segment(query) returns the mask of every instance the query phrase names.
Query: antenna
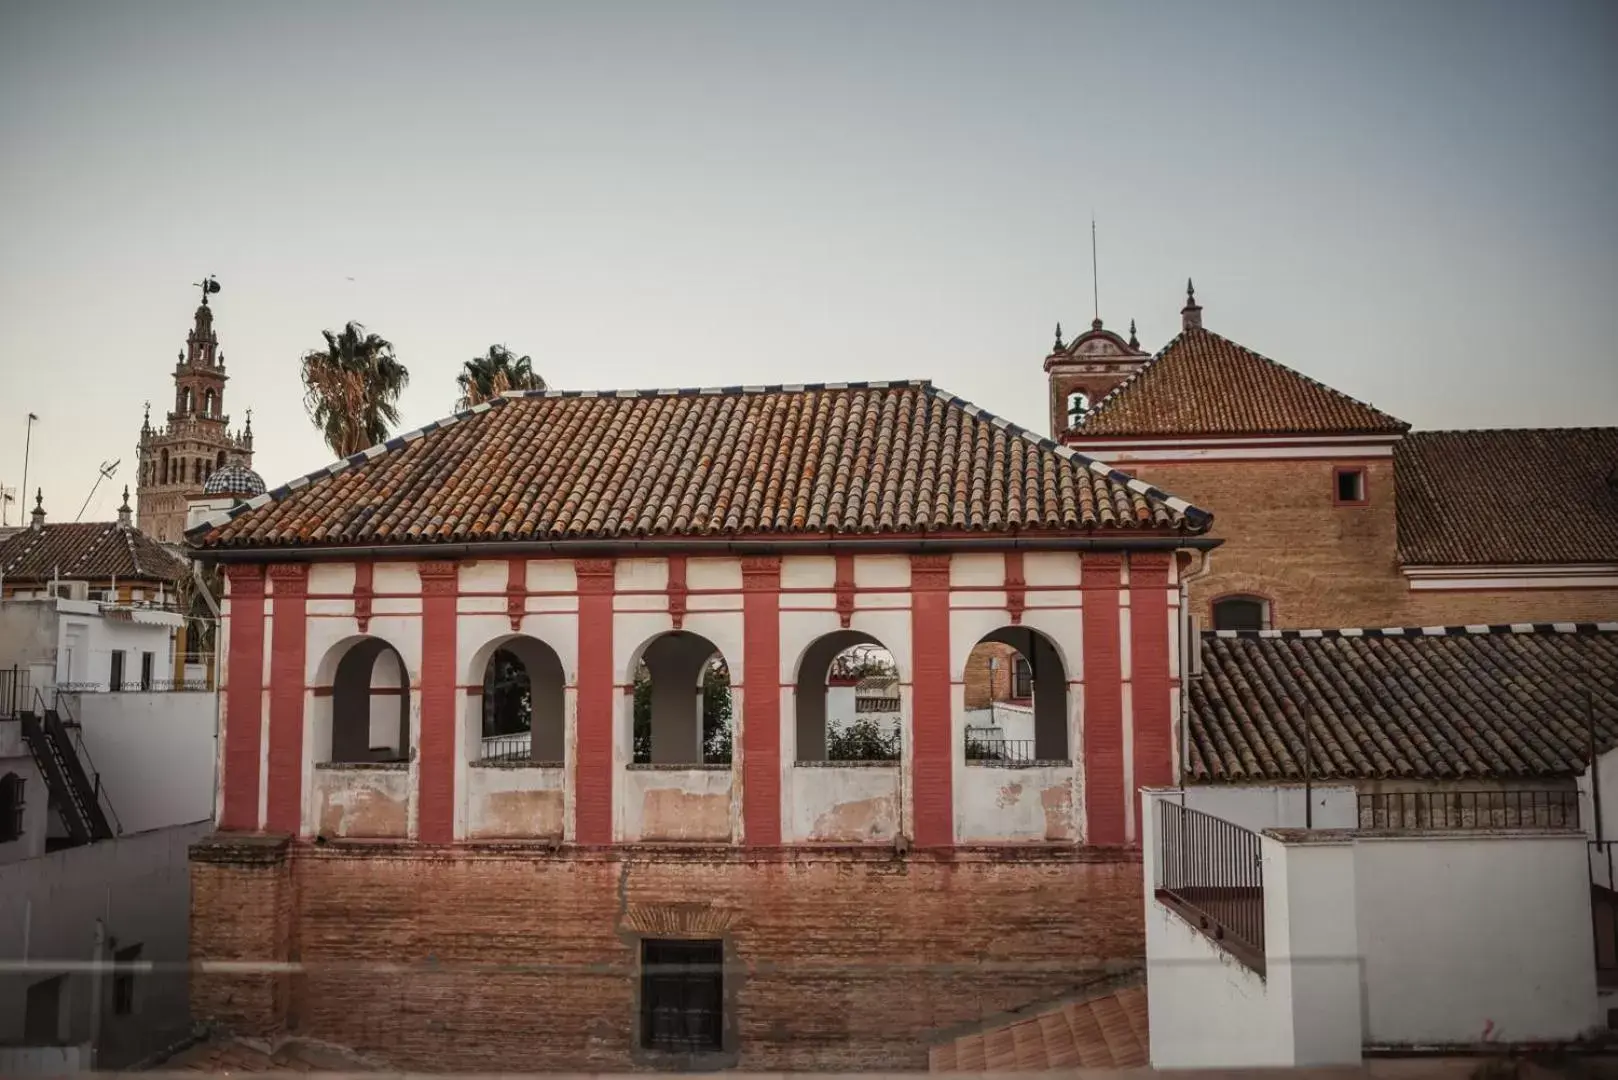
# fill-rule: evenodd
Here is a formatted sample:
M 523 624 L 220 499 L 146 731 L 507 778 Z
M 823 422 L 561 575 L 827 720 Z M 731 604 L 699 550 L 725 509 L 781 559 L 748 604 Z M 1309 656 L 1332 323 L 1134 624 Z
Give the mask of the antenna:
M 121 459 L 109 462 L 105 461 L 99 467 L 97 479 L 92 487 L 91 491 L 74 520 L 78 522 L 82 517 L 102 480 L 111 478 L 121 463 Z
M 1093 295 L 1093 320 L 1100 322 L 1099 309 L 1098 264 L 1097 256 L 1096 223 L 1094 212 L 1092 212 L 1092 273 Z

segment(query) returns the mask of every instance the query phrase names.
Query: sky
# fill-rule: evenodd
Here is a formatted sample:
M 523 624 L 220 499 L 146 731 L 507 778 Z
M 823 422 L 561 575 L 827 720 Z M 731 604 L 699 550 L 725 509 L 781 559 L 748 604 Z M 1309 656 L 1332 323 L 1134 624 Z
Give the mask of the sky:
M 333 459 L 304 412 L 297 361 L 329 329 L 355 319 L 392 341 L 411 374 L 400 431 L 451 412 L 460 364 L 498 342 L 530 356 L 552 386 L 593 389 L 923 378 L 1037 431 L 1047 418 L 1043 363 L 1058 319 L 1070 336 L 1089 322 L 1095 285 L 1103 319 L 1157 349 L 1177 331 L 1186 278 L 1194 276 L 1207 327 L 1424 428 L 1618 424 L 1618 121 L 1618 5 L 1603 0 L 1363 2 L 871 3 L 405 3 L 0 2 L 0 487 L 21 486 L 28 412 L 36 413 L 27 478 L 58 522 L 79 513 L 103 461 L 122 461 L 83 514 L 109 520 L 135 473 L 143 401 L 162 419 L 203 274 L 217 274 L 216 324 L 230 377 L 225 404 L 235 427 L 252 407 L 257 468 L 273 487 Z M 1100 281 L 1091 281 L 1091 215 Z

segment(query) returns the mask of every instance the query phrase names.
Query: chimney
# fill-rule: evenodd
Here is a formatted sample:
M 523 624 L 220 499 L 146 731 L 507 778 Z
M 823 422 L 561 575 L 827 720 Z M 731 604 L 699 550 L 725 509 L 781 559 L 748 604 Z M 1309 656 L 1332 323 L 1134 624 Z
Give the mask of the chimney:
M 123 491 L 123 501 L 121 505 L 118 509 L 118 524 L 122 527 L 128 528 L 132 526 L 132 511 L 130 507 L 128 498 L 129 492 L 127 484 Z
M 37 532 L 43 529 L 46 515 L 42 505 L 42 489 L 36 489 L 36 505 L 30 516 L 31 529 Z
M 1182 330 L 1202 329 L 1202 308 L 1196 301 L 1192 280 L 1188 277 L 1187 288 L 1187 302 L 1182 311 Z

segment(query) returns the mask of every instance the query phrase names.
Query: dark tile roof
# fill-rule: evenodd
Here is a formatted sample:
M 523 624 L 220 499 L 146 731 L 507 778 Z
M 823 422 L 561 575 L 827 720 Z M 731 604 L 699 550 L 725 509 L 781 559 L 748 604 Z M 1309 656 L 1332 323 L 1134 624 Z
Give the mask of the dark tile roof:
M 758 535 L 1121 530 L 1201 532 L 1211 520 L 1205 512 L 922 382 L 782 387 L 610 392 L 538 391 L 506 395 L 346 459 L 254 499 L 187 534 L 199 546 L 227 547 Z
M 1408 424 L 1201 327 L 1183 331 L 1138 371 L 1095 404 L 1076 430 L 1081 435 L 1143 436 L 1164 435 L 1396 434 L 1407 430 Z
M 1070 1002 L 931 1048 L 930 1071 L 993 1073 L 1011 1071 L 1132 1068 L 1149 1064 L 1148 1017 L 1146 987 L 1140 983 L 1086 999 Z
M 1395 445 L 1398 552 L 1404 564 L 1458 565 L 1618 562 L 1618 427 L 1414 432 Z
M 136 529 L 111 522 L 45 524 L 38 532 L 27 526 L 0 540 L 0 575 L 8 582 L 42 582 L 57 577 L 65 579 L 118 579 L 173 582 L 187 575 L 186 563 L 150 537 Z
M 1190 679 L 1189 777 L 1202 781 L 1298 781 L 1304 777 L 1301 715 L 1312 712 L 1311 772 L 1317 779 L 1451 779 L 1568 776 L 1582 771 L 1588 758 L 1586 704 L 1593 691 L 1598 745 L 1603 750 L 1618 744 L 1618 623 L 1377 630 L 1205 632 L 1201 644 L 1203 673 Z

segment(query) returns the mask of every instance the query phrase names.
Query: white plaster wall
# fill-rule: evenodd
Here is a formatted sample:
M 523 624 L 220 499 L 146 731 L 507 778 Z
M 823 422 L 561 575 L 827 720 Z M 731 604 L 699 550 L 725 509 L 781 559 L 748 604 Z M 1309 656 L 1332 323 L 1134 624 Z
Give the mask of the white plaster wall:
M 476 838 L 561 838 L 564 834 L 566 769 L 551 767 L 471 767 L 466 770 L 467 835 Z
M 1022 768 L 964 765 L 958 771 L 954 797 L 955 836 L 961 842 L 1026 841 L 1073 841 L 1077 836 L 1077 824 L 1073 811 L 1073 767 L 1059 765 Z
M 314 831 L 322 836 L 401 839 L 414 833 L 416 776 L 414 768 L 348 766 L 314 768 L 310 797 Z
M 1614 877 L 1618 875 L 1618 749 L 1598 756 L 1597 763 L 1600 794 L 1600 814 L 1596 810 L 1591 770 L 1587 768 L 1578 778 L 1577 783 L 1580 798 L 1579 815 L 1589 839 L 1603 841 L 1606 846 L 1590 850 L 1592 881 L 1608 888 L 1614 888 Z
M 1353 912 L 1357 869 L 1353 841 L 1348 833 L 1292 833 L 1284 842 L 1266 834 L 1261 839 L 1264 872 L 1267 994 L 1285 1006 L 1290 1028 L 1291 1062 L 1296 1067 L 1351 1065 L 1361 1062 L 1361 975 L 1356 921 Z
M 17 840 L 0 843 L 0 865 L 40 855 L 45 852 L 49 816 L 48 793 L 43 775 L 39 772 L 21 736 L 19 719 L 0 719 L 0 775 L 15 774 L 24 782 L 23 828 Z
M 121 826 L 126 834 L 211 819 L 213 807 L 217 694 L 195 692 L 77 694 L 70 706 L 82 725 L 82 739 Z
M 999 733 L 993 737 L 1011 740 L 1033 740 L 1035 736 L 1033 708 L 997 703 L 987 708 L 965 710 L 965 724 L 975 729 L 986 728 L 993 729 Z
M 1303 828 L 1305 823 L 1305 791 L 1303 785 L 1233 785 L 1203 784 L 1184 787 L 1184 805 L 1254 831 L 1275 828 Z M 1312 826 L 1317 829 L 1351 829 L 1357 826 L 1357 790 L 1351 785 L 1314 785 L 1311 795 L 1314 806 Z
M 794 767 L 789 774 L 790 795 L 785 842 L 890 842 L 898 831 L 901 801 L 899 765 L 824 765 Z
M 62 964 L 92 961 L 98 918 L 118 950 L 140 944 L 141 960 L 181 969 L 136 978 L 136 1014 L 122 1017 L 112 1013 L 110 976 L 104 977 L 102 1068 L 126 1066 L 190 1033 L 188 979 L 183 969 L 187 960 L 190 875 L 187 857 L 189 845 L 205 836 L 210 826 L 198 824 L 168 828 L 71 848 L 0 867 L 0 961 L 32 965 L 26 973 L 0 979 L 0 1043 L 17 1043 L 22 1036 L 27 985 L 63 972 Z M 63 1036 L 73 1044 L 89 1042 L 92 975 L 81 969 L 67 974 Z
M 376 657 L 371 675 L 369 703 L 370 715 L 370 746 L 373 750 L 384 747 L 399 751 L 400 731 L 399 717 L 400 709 L 400 693 L 405 685 L 404 672 L 400 670 L 399 661 L 393 653 L 385 651 Z M 383 693 L 391 689 L 394 693 Z
M 1583 834 L 1498 833 L 1430 833 L 1360 837 L 1355 851 L 1359 940 L 1364 956 L 1367 1043 L 1387 1045 L 1555 1040 L 1575 1037 L 1597 1023 L 1591 916 Z
M 732 802 L 732 771 L 728 769 L 638 769 L 620 769 L 625 795 L 616 823 L 617 839 L 623 842 L 696 840 L 731 841 L 735 830 Z

